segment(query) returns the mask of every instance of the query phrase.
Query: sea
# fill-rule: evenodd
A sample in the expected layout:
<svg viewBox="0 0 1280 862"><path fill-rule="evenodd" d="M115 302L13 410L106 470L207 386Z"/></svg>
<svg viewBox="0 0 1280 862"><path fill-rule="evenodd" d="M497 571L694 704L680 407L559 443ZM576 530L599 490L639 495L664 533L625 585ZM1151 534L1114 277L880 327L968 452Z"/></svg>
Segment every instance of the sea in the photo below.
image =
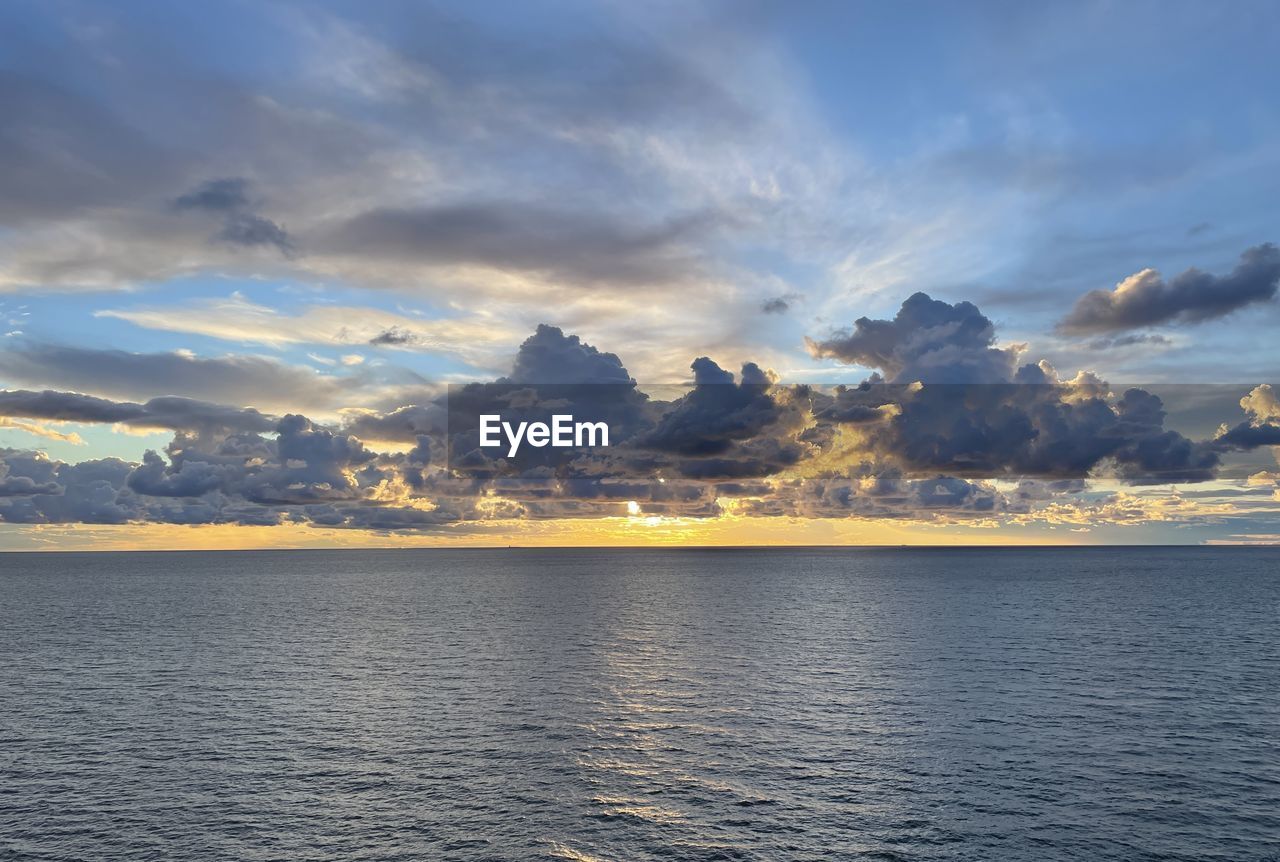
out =
<svg viewBox="0 0 1280 862"><path fill-rule="evenodd" d="M659 860L1280 860L1280 548L798 549L547 549L0 554L0 860L569 860L584 862Z"/></svg>

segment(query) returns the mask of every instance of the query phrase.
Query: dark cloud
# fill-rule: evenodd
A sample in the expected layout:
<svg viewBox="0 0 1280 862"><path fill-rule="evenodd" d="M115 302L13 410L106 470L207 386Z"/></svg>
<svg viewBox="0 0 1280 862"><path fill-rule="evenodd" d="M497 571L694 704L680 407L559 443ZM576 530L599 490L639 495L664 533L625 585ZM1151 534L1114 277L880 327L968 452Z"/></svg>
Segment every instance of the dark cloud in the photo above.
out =
<svg viewBox="0 0 1280 862"><path fill-rule="evenodd" d="M0 235L0 274L6 283L38 287L117 289L196 275L234 275L400 289L410 282L434 300L449 301L463 275L469 288L506 295L520 319L568 284L627 292L637 284L659 289L727 281L731 265L724 256L747 234L764 237L766 215L794 204L738 180L745 175L769 176L780 188L806 194L811 165L783 150L808 112L782 125L766 113L791 102L754 79L775 58L756 43L748 56L734 50L737 16L705 9L694 16L717 19L711 29L641 25L614 10L569 17L531 42L511 39L508 26L474 10L390 7L304 16L246 6L235 10L236 31L262 37L238 50L205 57L208 28L227 25L226 14L203 9L181 24L120 8L82 28L56 12L31 6L5 14L0 39L12 60L1 91L0 223L21 228ZM480 266L529 277L519 297L508 283L470 278ZM272 44L272 75L242 74L245 59ZM725 77L709 57L734 51L734 74ZM57 235L41 232L48 220L71 219ZM631 306L619 303L601 314L623 320ZM642 15L666 23L670 12ZM466 271L423 273L434 266Z"/></svg>
<svg viewBox="0 0 1280 862"><path fill-rule="evenodd" d="M733 373L724 370L706 356L692 362L695 387L662 416L654 429L639 440L641 447L688 456L716 456L728 452L735 442L756 438L787 414L789 406L776 401L771 392L771 382L754 362L742 367L741 384L736 384Z"/></svg>
<svg viewBox="0 0 1280 862"><path fill-rule="evenodd" d="M529 272L578 285L613 282L659 284L682 280L697 266L692 249L694 240L702 238L722 219L706 214L674 217L648 227L636 227L635 219L623 219L596 211L555 209L512 201L441 204L433 207L373 209L329 229L319 241L328 251L435 265L480 265L506 271Z"/></svg>
<svg viewBox="0 0 1280 862"><path fill-rule="evenodd" d="M294 242L285 229L274 221L253 213L238 213L229 217L217 235L219 239L235 245L248 246L257 246L268 245L274 247L287 257L294 253Z"/></svg>
<svg viewBox="0 0 1280 862"><path fill-rule="evenodd" d="M1155 269L1146 269L1129 277L1113 290L1094 290L1079 299L1072 311L1058 326L1061 331L1071 334L1104 333L1171 323L1195 323L1218 318L1251 304L1268 301L1275 297L1280 281L1280 249L1269 243L1246 249L1235 269L1227 275L1217 276L1192 268L1166 282Z"/></svg>
<svg viewBox="0 0 1280 862"><path fill-rule="evenodd" d="M115 458L91 460L73 464L52 460L39 453L0 449L0 462L10 482L24 480L42 486L42 492L0 499L0 521L11 523L63 523L120 524L141 518L142 511L133 495L120 492L133 465Z"/></svg>
<svg viewBox="0 0 1280 862"><path fill-rule="evenodd" d="M278 417L171 396L130 403L65 392L0 391L0 415L174 428L175 436L164 452L147 452L137 465L110 458L67 465L33 452L0 452L0 520L25 523L284 523L381 531L457 529L495 518L589 518L624 515L633 501L643 513L702 519L733 511L759 516L992 519L1025 515L1045 506L1072 505L1090 478L1104 474L1129 485L1194 483L1213 478L1231 451L1280 444L1274 391L1261 385L1239 401L1247 420L1209 440L1194 440L1166 426L1168 409L1157 395L1134 386L1119 393L1088 375L1064 384L1046 362L1014 369L1011 353L996 349L993 326L973 305L936 303L918 294L893 321L858 321L848 352L906 382L883 383L877 375L857 387L781 386L756 363L745 363L737 376L706 356L691 363L692 385L671 400L653 399L640 390L619 357L545 324L521 345L509 375L493 383L463 385L386 411L349 411L338 426L326 426L297 413ZM516 455L479 446L476 416L495 412L505 419L546 421L557 412L609 422L612 445L594 449L528 448ZM997 376L1002 382L936 382L934 372L943 354L964 366L963 378ZM381 441L399 444L393 452L379 451Z"/></svg>
<svg viewBox="0 0 1280 862"><path fill-rule="evenodd" d="M248 194L249 182L243 178L233 177L229 178L212 179L176 199L173 206L180 210L201 210L219 213L233 213L248 209L251 203Z"/></svg>
<svg viewBox="0 0 1280 862"><path fill-rule="evenodd" d="M253 409L237 408L175 396L157 397L145 403L121 402L76 393L53 391L0 390L0 415L26 418L87 423L105 423L176 430L264 432L273 427L276 420Z"/></svg>
<svg viewBox="0 0 1280 862"><path fill-rule="evenodd" d="M0 379L35 386L46 386L93 392L124 399L140 399L177 394L224 404L258 405L287 404L322 410L348 402L359 378L322 376L307 368L285 365L273 359L241 355L212 358L197 357L186 353L137 353L49 344L31 344L0 352Z"/></svg>
<svg viewBox="0 0 1280 862"><path fill-rule="evenodd" d="M52 481L40 483L31 477L24 475L16 476L11 474L11 469L6 463L0 462L0 498L10 497L29 496L40 494L56 494L61 492L61 488L57 483Z"/></svg>
<svg viewBox="0 0 1280 862"><path fill-rule="evenodd" d="M788 437L803 419L788 391L777 401L768 391L773 382L758 366L750 363L743 367L742 384L705 356L693 363L694 387L675 402L654 402L638 391L620 360L552 327L543 326L521 346L511 375L498 383L454 387L449 395L450 467L519 501L538 517L551 517L573 498L573 514L610 513L594 504L613 499L640 500L667 512L696 517L716 513L714 489L704 483L769 475L799 461L807 447ZM608 422L612 448L587 454L546 449L523 451L514 457L477 447L476 416L493 412L517 420L546 421L554 413L569 413L577 419Z"/></svg>
<svg viewBox="0 0 1280 862"><path fill-rule="evenodd" d="M239 479L239 490L252 502L273 504L362 499L367 488L383 480L386 475L373 463L377 458L358 438L316 426L304 416L294 414L284 417L277 428L273 458ZM190 458L184 457L180 464L185 467Z"/></svg>
<svg viewBox="0 0 1280 862"><path fill-rule="evenodd" d="M169 154L101 105L46 80L7 69L0 72L0 114L5 118L0 127L0 189L0 224L13 225L82 215L92 207L136 202L174 179L174 164Z"/></svg>
<svg viewBox="0 0 1280 862"><path fill-rule="evenodd" d="M372 453L351 436L316 427L302 416L287 416L276 425L274 439L249 432L206 441L180 433L168 449L168 460L156 452L147 452L140 465L109 458L70 465L36 453L0 449L0 486L9 492L0 496L0 521L15 523L117 523L140 522L192 524L227 523L275 525L286 521L331 526L357 526L368 529L422 528L452 523L460 518L445 506L415 507L406 499L379 501L374 498L402 463L423 467L417 454L402 462Z"/></svg>
<svg viewBox="0 0 1280 862"><path fill-rule="evenodd" d="M889 420L876 425L868 443L882 458L911 472L938 471L969 478L1033 478L1053 480L1084 478L1110 462L1121 479L1132 484L1203 481L1213 477L1220 458L1212 443L1194 442L1164 426L1165 413L1161 399L1141 389L1130 389L1114 404L1075 385L1056 384L927 384L919 388L871 386L871 396L894 405Z"/></svg>
<svg viewBox="0 0 1280 862"><path fill-rule="evenodd" d="M1163 346L1174 343L1168 337L1154 333L1133 333L1115 337L1106 337L1094 339L1087 344L1090 350L1105 350L1122 347L1127 347L1147 344Z"/></svg>
<svg viewBox="0 0 1280 862"><path fill-rule="evenodd" d="M115 402L107 399L75 393L46 390L38 392L22 390L0 390L0 415L50 420L95 423L112 423L133 421L147 412L141 404Z"/></svg>
<svg viewBox="0 0 1280 862"><path fill-rule="evenodd" d="M1107 387L1089 379L1061 385L1053 369L1045 363L1016 366L1017 350L996 348L994 326L974 305L964 302L951 306L918 293L908 299L892 321L859 319L853 331L810 346L814 353L880 369L895 383L924 382L921 387L868 385L837 391L834 403L818 408L817 415L835 422L873 423L869 443L884 458L914 472L937 471L965 477L1031 477L1053 479L1083 477L1110 463L1122 480L1134 484L1203 481L1213 477L1221 456L1210 442L1195 442L1164 427L1165 413L1161 399L1141 389L1130 389L1114 404L1107 400Z"/></svg>
<svg viewBox="0 0 1280 862"><path fill-rule="evenodd" d="M407 405L383 412L366 411L348 415L343 426L344 431L362 439L394 442L411 443L418 441L424 435L443 438L448 428L448 409L444 398L429 403Z"/></svg>
<svg viewBox="0 0 1280 862"><path fill-rule="evenodd" d="M864 317L856 320L853 329L833 333L827 340L805 339L812 356L880 369L890 382L982 383L1007 381L1012 378L1018 354L1013 348L996 349L994 325L970 302L960 302L952 305L917 292L906 300L892 320L875 320Z"/></svg>
<svg viewBox="0 0 1280 862"><path fill-rule="evenodd" d="M394 523L443 524L456 519L440 511L418 519L404 513L374 516L357 512L363 507L413 508L405 497L376 501L378 490L407 468L422 470L427 462L418 449L405 456L381 456L367 449L355 436L318 426L304 417L290 414L275 422L271 436L250 432L203 436L180 432L167 449L168 458L149 450L139 465L108 458L69 465L35 453L0 450L0 472L7 486L22 491L22 499L0 502L0 520L30 523L153 521L171 523L279 523L285 520L333 525Z"/></svg>
<svg viewBox="0 0 1280 862"><path fill-rule="evenodd" d="M799 294L793 293L790 293L767 299L762 303L760 309L762 313L780 315L785 314L789 311L793 304L801 298Z"/></svg>
<svg viewBox="0 0 1280 862"><path fill-rule="evenodd" d="M254 203L249 196L249 181L243 178L231 177L210 180L174 200L174 207L179 210L192 210L218 214L224 223L216 236L221 241L240 246L273 246L287 257L294 253L295 247L293 239L281 225L253 211Z"/></svg>
<svg viewBox="0 0 1280 862"><path fill-rule="evenodd" d="M814 416L824 424L849 424L854 425L886 421L895 415L893 407L904 391L901 387L864 383L856 387L837 386L830 397L819 395L815 398Z"/></svg>
<svg viewBox="0 0 1280 862"><path fill-rule="evenodd" d="M1232 427L1228 427L1226 423L1221 426L1215 440L1216 444L1226 450L1250 450L1263 446L1280 446L1280 400L1270 384L1260 384L1238 402L1248 418Z"/></svg>
<svg viewBox="0 0 1280 862"><path fill-rule="evenodd" d="M153 451L147 451L141 464L128 475L127 484L130 489L139 494L163 497L200 497L220 487L226 480L226 471L206 462L185 461L176 469L171 469L161 456Z"/></svg>
<svg viewBox="0 0 1280 862"><path fill-rule="evenodd" d="M1257 424L1243 422L1232 427L1218 436L1215 440L1220 446L1245 450L1249 450L1264 446L1280 446L1280 424L1269 423Z"/></svg>
<svg viewBox="0 0 1280 862"><path fill-rule="evenodd" d="M1127 389L1116 406L1117 425L1104 432L1121 438L1120 446L1110 455L1117 464L1119 478L1131 484L1156 484L1206 481L1213 478L1220 461L1220 455L1211 441L1192 441L1177 432L1162 428L1166 415L1162 400L1155 395L1140 389Z"/></svg>
<svg viewBox="0 0 1280 862"><path fill-rule="evenodd" d="M617 354L601 352L593 346L586 344L576 335L566 336L560 328L541 323L533 334L522 343L516 357L511 374L499 381L515 383L592 384L635 384Z"/></svg>
<svg viewBox="0 0 1280 862"><path fill-rule="evenodd" d="M415 334L401 327L391 327L369 339L368 344L375 346L401 346L416 343L419 339Z"/></svg>

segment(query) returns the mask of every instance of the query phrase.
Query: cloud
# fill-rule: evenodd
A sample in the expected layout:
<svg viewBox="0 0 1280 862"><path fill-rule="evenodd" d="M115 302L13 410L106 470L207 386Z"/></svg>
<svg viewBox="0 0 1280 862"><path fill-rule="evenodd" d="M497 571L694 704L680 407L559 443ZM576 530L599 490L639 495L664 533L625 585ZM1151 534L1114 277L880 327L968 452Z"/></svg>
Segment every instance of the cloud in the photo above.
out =
<svg viewBox="0 0 1280 862"><path fill-rule="evenodd" d="M1126 278L1111 291L1093 290L1079 299L1070 314L1059 323L1060 331L1070 334L1105 333L1165 324L1190 324L1219 318L1248 305L1268 301L1275 297L1280 281L1280 249L1270 243L1252 247L1243 252L1239 263L1230 274L1218 276L1192 268L1166 282L1155 269L1145 269Z"/></svg>
<svg viewBox="0 0 1280 862"><path fill-rule="evenodd" d="M710 215L674 216L649 227L635 227L633 218L624 220L596 211L575 211L509 201L488 201L410 208L379 208L362 213L325 231L320 241L329 253L397 260L431 266L477 266L500 271L528 273L565 283L586 285L637 284L663 286L682 281L698 269L693 240L701 238L720 220Z"/></svg>
<svg viewBox="0 0 1280 862"><path fill-rule="evenodd" d="M150 306L96 311L94 316L123 320L148 329L195 334L236 343L256 343L279 349L294 344L323 345L336 347L369 346L394 348L454 356L486 367L495 363L499 354L508 352L517 331L482 314L458 318L420 319L375 308L340 305L309 305L287 311L252 301L238 291L225 298L173 306Z"/></svg>
<svg viewBox="0 0 1280 862"><path fill-rule="evenodd" d="M243 178L234 177L209 180L195 189L180 196L173 202L176 209L183 210L203 210L218 213L232 213L248 209L250 205L248 193L249 182Z"/></svg>
<svg viewBox="0 0 1280 862"><path fill-rule="evenodd" d="M273 422L267 435L252 430L205 434L178 432L164 455L149 450L138 465L111 458L68 464L37 453L8 449L0 451L0 521L12 523L110 523L249 524L310 523L326 526L358 526L365 529L422 529L454 523L470 508L464 501L460 510L444 501L428 503L410 498L408 475L421 473L430 457L419 448L397 456L377 455L351 434L317 426L302 415L288 415Z"/></svg>
<svg viewBox="0 0 1280 862"><path fill-rule="evenodd" d="M418 336L406 329L398 326L393 326L368 339L367 343L373 346L398 346L414 344L418 342Z"/></svg>
<svg viewBox="0 0 1280 862"><path fill-rule="evenodd" d="M1252 422L1259 424L1270 422L1280 421L1280 400L1270 384L1261 384L1252 389L1248 395L1241 399L1240 405Z"/></svg>
<svg viewBox="0 0 1280 862"><path fill-rule="evenodd" d="M267 218L255 214L241 213L228 218L217 235L219 239L234 245L251 246L269 245L275 247L283 254L288 256L294 253L294 242L283 227Z"/></svg>
<svg viewBox="0 0 1280 862"><path fill-rule="evenodd" d="M145 403L119 402L78 393L47 390L37 392L21 390L0 390L0 416L33 418L63 422L118 424L143 428L163 428L173 430L261 432L272 428L276 420L251 408L231 407L175 396L153 398Z"/></svg>
<svg viewBox="0 0 1280 862"><path fill-rule="evenodd" d="M402 443L420 443L423 438L443 439L448 430L448 410L443 398L426 404L405 405L383 412L371 410L352 411L345 414L342 427L345 432L367 441Z"/></svg>
<svg viewBox="0 0 1280 862"><path fill-rule="evenodd" d="M24 384L94 392L113 398L140 399L181 393L185 397L219 403L247 405L270 409L282 404L311 409L330 410L350 403L360 382L358 378L321 375L308 368L287 365L273 359L240 355L212 358L197 357L184 352L156 353L137 353L49 344L32 344L0 352L0 378Z"/></svg>
<svg viewBox="0 0 1280 862"><path fill-rule="evenodd" d="M874 320L864 317L857 319L853 329L836 332L824 340L805 339L812 356L879 369L890 382L982 383L1012 380L1019 348L995 348L995 326L970 302L961 302L954 305L933 299L924 293L916 293L906 300L892 320Z"/></svg>
<svg viewBox="0 0 1280 862"><path fill-rule="evenodd" d="M602 352L593 346L583 343L577 335L566 336L560 328L541 323L532 335L521 344L510 375L498 382L576 384L613 384L630 385L635 383L616 354Z"/></svg>
<svg viewBox="0 0 1280 862"><path fill-rule="evenodd" d="M93 208L136 200L174 180L173 158L160 146L95 100L75 93L41 76L8 69L0 73L0 107L5 117L5 132L0 135L0 161L7 166L0 179L0 224L34 227L54 220L81 216Z"/></svg>
<svg viewBox="0 0 1280 862"><path fill-rule="evenodd" d="M281 225L252 211L252 203L248 195L249 184L246 179L237 177L209 180L197 188L178 197L173 203L177 210L197 210L221 215L223 224L216 238L233 245L248 246L271 245L287 257L294 253L295 245L293 240Z"/></svg>
<svg viewBox="0 0 1280 862"><path fill-rule="evenodd" d="M1133 486L1193 483L1214 479L1226 454L1245 445L1229 436L1196 441L1166 426L1167 408L1156 394L1132 387L1118 394L1087 373L1063 383L1048 362L1014 368L1011 353L995 348L994 327L975 307L912 297L893 321L861 321L849 350L908 380L926 368L929 380L824 388L779 385L774 374L749 361L736 376L706 355L692 362L692 384L666 401L641 392L620 357L553 326L541 325L519 348L509 374L494 381L430 390L392 409L351 409L329 424L294 412L280 417L171 396L133 403L58 391L0 391L0 416L173 428L175 436L164 452L147 452L138 464L103 458L71 465L11 449L2 453L0 519L16 523L285 523L381 531L443 530L492 520L624 517L637 506L646 516L711 518L730 512L743 516L850 517L990 524L1042 517L1073 524L1092 480ZM477 414L546 421L553 412L609 422L612 445L593 449L527 448L515 456L478 446ZM1254 433L1268 433L1278 408L1270 388L1260 386L1240 401ZM997 374L1006 382L935 382L935 357L945 353L966 367L964 377ZM1136 518L1134 507L1124 502L1106 517ZM1160 517L1194 517L1192 504L1181 505Z"/></svg>
<svg viewBox="0 0 1280 862"><path fill-rule="evenodd" d="M51 427L45 423L17 420L4 416L0 416L0 429L10 429L19 431L49 440L69 443L73 445L84 445L84 441L76 432L63 432Z"/></svg>
<svg viewBox="0 0 1280 862"><path fill-rule="evenodd" d="M692 391L676 402L671 410L665 413L651 432L641 438L640 445L646 448L692 456L715 456L727 453L736 441L746 441L757 437L772 425L782 420L787 409L770 394L772 382L755 363L743 365L740 384L735 384L735 375L722 369L708 357L700 357L692 363L695 385Z"/></svg>
<svg viewBox="0 0 1280 862"><path fill-rule="evenodd" d="M89 460L74 464L51 460L42 454L0 449L0 472L6 476L6 484L22 483L25 487L20 494L0 499L0 520L9 523L68 523L121 524L133 520L139 511L136 501L119 492L132 466L115 458Z"/></svg>
<svg viewBox="0 0 1280 862"><path fill-rule="evenodd" d="M1223 447L1245 450L1251 450L1261 446L1280 446L1280 402L1270 384L1262 384L1253 388L1239 403L1247 418L1242 422L1230 428L1224 423L1219 430L1214 442Z"/></svg>
<svg viewBox="0 0 1280 862"><path fill-rule="evenodd" d="M970 478L1027 477L1054 480L1084 478L1110 463L1119 479L1132 485L1204 481L1213 478L1220 459L1216 446L1208 441L1195 442L1164 426L1165 412L1161 399L1142 389L1130 388L1114 403L1103 394L1054 381L1028 384L927 384L921 387L871 386L868 395L894 405L889 417L872 426L867 444L881 457L913 473L937 471Z"/></svg>
<svg viewBox="0 0 1280 862"><path fill-rule="evenodd" d="M30 496L38 494L57 494L61 492L61 488L56 482L50 481L41 483L29 476L23 475L12 475L11 469L7 463L0 461L0 498Z"/></svg>
<svg viewBox="0 0 1280 862"><path fill-rule="evenodd" d="M760 309L762 313L780 315L785 314L791 309L792 305L801 298L800 294L794 293L789 293L767 299L761 304Z"/></svg>
<svg viewBox="0 0 1280 862"><path fill-rule="evenodd" d="M1223 446L1247 451L1263 446L1280 446L1280 424L1253 424L1246 422L1224 430L1215 438L1215 442Z"/></svg>
<svg viewBox="0 0 1280 862"><path fill-rule="evenodd" d="M584 21L570 14L535 46L511 42L506 25L466 9L401 8L365 14L244 7L232 13L238 32L270 34L273 74L243 73L255 46L198 61L200 36L213 11L140 47L127 34L152 32L158 23L127 8L101 14L88 51L83 32L52 12L31 9L5 16L14 40L39 29L47 63L17 53L15 110L6 112L6 143L15 143L10 194L0 208L0 290L145 290L173 279L226 277L410 294L454 317L484 302L485 325L511 342L543 319L638 345L632 368L679 374L695 348L732 350L735 367L746 355L742 322L759 311L741 298L776 292L777 271L796 259L821 268L860 220L843 149L817 119L782 57L738 16L712 9L594 10ZM482 340L426 331L383 347L444 352ZM276 321L276 344L289 337L294 312ZM496 357L470 347L467 359L494 368ZM652 291L681 294L681 303L652 302ZM160 296L138 313L161 316L166 299ZM389 321L363 335L366 343L399 324ZM30 141L53 142L44 153Z"/></svg>
<svg viewBox="0 0 1280 862"><path fill-rule="evenodd" d="M1094 339L1088 343L1089 349L1097 351L1142 345L1149 345L1164 346L1173 344L1173 340L1163 335L1152 333L1136 333L1113 337L1104 337Z"/></svg>
<svg viewBox="0 0 1280 862"><path fill-rule="evenodd" d="M839 333L829 340L809 343L812 353L879 369L894 383L924 382L924 386L867 386L837 393L838 404L819 414L840 421L879 423L869 438L870 448L912 472L941 471L968 477L1028 476L1053 479L1083 477L1109 462L1123 481L1134 484L1204 481L1214 476L1221 457L1213 442L1196 442L1164 427L1165 411L1159 397L1132 387L1114 405L1106 399L1106 385L1087 375L1063 384L1047 362L1017 366L1020 348L996 348L994 325L971 303L946 304L919 292L908 299L893 320L858 319L852 332Z"/></svg>

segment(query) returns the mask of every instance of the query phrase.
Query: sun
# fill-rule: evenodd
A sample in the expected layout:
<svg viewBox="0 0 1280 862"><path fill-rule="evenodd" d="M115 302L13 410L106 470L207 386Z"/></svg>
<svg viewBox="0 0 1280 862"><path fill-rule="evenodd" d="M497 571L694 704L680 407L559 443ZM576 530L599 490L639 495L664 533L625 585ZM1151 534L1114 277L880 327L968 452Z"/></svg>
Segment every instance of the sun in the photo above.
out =
<svg viewBox="0 0 1280 862"><path fill-rule="evenodd" d="M637 516L641 514L641 508L637 501L628 501L627 506L627 511L629 516Z"/></svg>

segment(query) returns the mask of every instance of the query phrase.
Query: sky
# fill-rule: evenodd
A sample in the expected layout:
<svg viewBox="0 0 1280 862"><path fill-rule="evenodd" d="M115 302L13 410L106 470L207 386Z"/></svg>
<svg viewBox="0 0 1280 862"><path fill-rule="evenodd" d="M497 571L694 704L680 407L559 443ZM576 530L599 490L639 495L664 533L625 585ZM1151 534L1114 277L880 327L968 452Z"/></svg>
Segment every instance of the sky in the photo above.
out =
<svg viewBox="0 0 1280 862"><path fill-rule="evenodd" d="M889 3L15 3L0 5L0 549L180 548L539 544L1259 543L1280 541L1280 354L1273 345L1280 316L1280 70L1274 61L1280 10L1273 2ZM513 387L535 403L561 400L619 423L611 450L501 463L474 450L474 427L451 414L451 396L510 409Z"/></svg>

